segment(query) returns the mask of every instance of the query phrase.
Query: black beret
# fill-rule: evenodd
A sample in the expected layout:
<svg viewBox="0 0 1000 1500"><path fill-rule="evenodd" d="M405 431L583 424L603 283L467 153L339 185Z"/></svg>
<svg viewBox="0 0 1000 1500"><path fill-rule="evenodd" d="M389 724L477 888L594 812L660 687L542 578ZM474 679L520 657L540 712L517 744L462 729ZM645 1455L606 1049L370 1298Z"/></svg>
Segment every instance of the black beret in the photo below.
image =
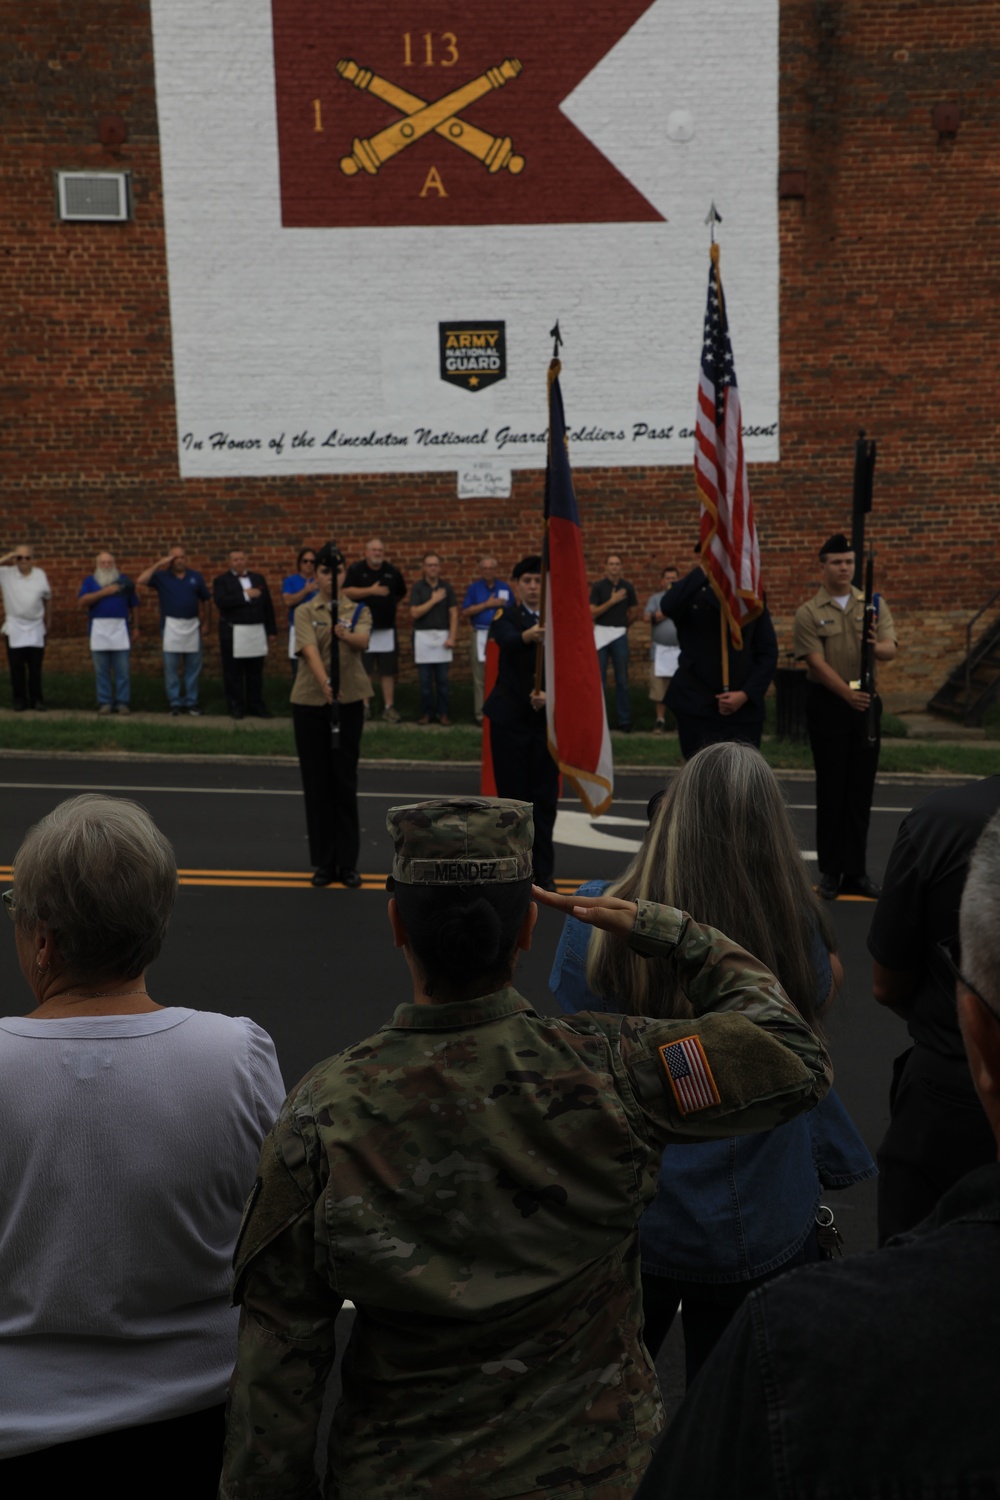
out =
<svg viewBox="0 0 1000 1500"><path fill-rule="evenodd" d="M853 551L853 545L841 532L830 537L820 550L819 556L821 561L829 554L841 554Z"/></svg>
<svg viewBox="0 0 1000 1500"><path fill-rule="evenodd" d="M533 554L521 558L515 565L512 571L512 579L517 580L524 574L540 574L542 570L541 555Z"/></svg>

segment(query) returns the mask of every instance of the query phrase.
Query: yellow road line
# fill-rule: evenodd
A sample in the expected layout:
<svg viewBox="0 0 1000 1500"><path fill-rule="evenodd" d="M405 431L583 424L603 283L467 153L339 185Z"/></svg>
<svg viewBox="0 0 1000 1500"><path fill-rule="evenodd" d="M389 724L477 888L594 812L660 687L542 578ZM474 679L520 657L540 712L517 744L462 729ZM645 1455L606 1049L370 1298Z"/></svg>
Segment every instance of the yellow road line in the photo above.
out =
<svg viewBox="0 0 1000 1500"><path fill-rule="evenodd" d="M183 886L200 887L258 889L312 889L311 874L301 871L271 871L185 868L178 870L179 884ZM363 874L360 890L385 892L386 874ZM576 879L560 879L556 881L557 891L562 895L574 894L581 882ZM844 893L835 898L842 902L871 902L871 897ZM0 880L11 879L13 873L11 865L0 865ZM335 883L327 889L347 890Z"/></svg>

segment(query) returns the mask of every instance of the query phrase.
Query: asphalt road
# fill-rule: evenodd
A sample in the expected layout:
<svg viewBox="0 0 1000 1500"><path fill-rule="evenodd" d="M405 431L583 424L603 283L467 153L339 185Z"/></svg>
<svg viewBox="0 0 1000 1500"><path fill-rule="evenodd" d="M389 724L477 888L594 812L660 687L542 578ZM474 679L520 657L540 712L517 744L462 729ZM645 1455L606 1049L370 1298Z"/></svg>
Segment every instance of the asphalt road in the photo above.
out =
<svg viewBox="0 0 1000 1500"><path fill-rule="evenodd" d="M385 830L385 812L394 803L478 790L474 769L361 767L362 890L312 889L297 769L292 765L0 757L0 880L6 874L25 829L64 798L89 788L137 798L173 842L183 882L165 949L150 974L149 990L157 1001L251 1016L271 1033L289 1087L316 1061L372 1033L408 995L406 965L390 944L383 885L391 849ZM892 1060L907 1044L903 1025L871 1000L869 959L865 943L873 904L842 898L833 907L847 982L827 1024L841 1096L872 1151L883 1133ZM662 782L656 772L619 776L613 813L594 828L573 799L560 803L556 853L559 883L618 875L629 859L645 825L645 803ZM881 877L901 817L937 783L891 781L877 786L869 847L869 871ZM562 919L542 911L533 946L518 970L517 985L542 1011L557 1010L546 985ZM875 1185L866 1184L833 1197L848 1254L875 1247ZM813 846L813 787L810 779L783 782L797 834L806 857ZM4 1011L17 1014L31 1008L10 935L0 948ZM679 1339L672 1334L658 1361L668 1405L680 1394Z"/></svg>

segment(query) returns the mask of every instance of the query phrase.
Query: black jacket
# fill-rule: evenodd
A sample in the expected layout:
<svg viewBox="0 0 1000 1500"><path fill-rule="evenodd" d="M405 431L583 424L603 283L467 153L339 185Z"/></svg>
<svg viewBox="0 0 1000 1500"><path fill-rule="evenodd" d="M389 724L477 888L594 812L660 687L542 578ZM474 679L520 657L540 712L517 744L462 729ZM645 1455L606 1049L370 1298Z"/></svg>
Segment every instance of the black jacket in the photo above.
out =
<svg viewBox="0 0 1000 1500"><path fill-rule="evenodd" d="M949 1499L1000 1494L1000 1447L996 1435L996 1391L1000 1368L997 1266L1000 1259L1000 1165L993 1163L970 1174L949 1191L923 1225L878 1252L792 1271L751 1294L702 1368L636 1494L636 1500L689 1496L704 1500L818 1500L833 1496L880 1500L888 1496Z"/></svg>
<svg viewBox="0 0 1000 1500"><path fill-rule="evenodd" d="M495 723L504 728L527 728L544 735L546 728L546 713L531 708L530 695L534 688L537 653L537 645L523 643L522 633L537 622L537 617L522 604L516 603L507 606L495 616L489 632L500 648L498 674L495 686L484 704L484 713Z"/></svg>
<svg viewBox="0 0 1000 1500"><path fill-rule="evenodd" d="M679 665L666 694L666 703L675 714L717 716L716 694L722 693L720 605L702 570L699 566L675 584L661 597L660 610L675 623L680 649ZM743 627L743 648L738 651L729 645L729 690L746 692L749 700L729 721L735 724L762 721L764 713L764 699L778 663L778 643L766 605L761 615Z"/></svg>
<svg viewBox="0 0 1000 1500"><path fill-rule="evenodd" d="M230 570L214 578L212 589L214 601L220 617L220 631L231 633L233 625L248 625L264 623L268 636L275 636L277 632L273 605L264 575L248 569L251 586L261 589L260 598L246 601L238 576Z"/></svg>

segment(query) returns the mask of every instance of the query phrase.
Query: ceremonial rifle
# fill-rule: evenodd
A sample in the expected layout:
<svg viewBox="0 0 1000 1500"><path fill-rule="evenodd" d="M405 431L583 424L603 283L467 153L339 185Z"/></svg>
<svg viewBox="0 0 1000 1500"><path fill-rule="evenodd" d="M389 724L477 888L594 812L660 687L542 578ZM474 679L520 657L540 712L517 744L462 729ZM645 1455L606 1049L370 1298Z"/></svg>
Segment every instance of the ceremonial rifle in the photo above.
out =
<svg viewBox="0 0 1000 1500"><path fill-rule="evenodd" d="M875 440L866 441L863 428L856 441L852 504L852 524L851 547L855 555L855 569L852 584L860 589L865 548L865 518L872 511L873 489L873 478L877 452Z"/></svg>
<svg viewBox="0 0 1000 1500"><path fill-rule="evenodd" d="M863 635L861 650L860 679L860 691L869 695L869 703L866 713L866 736L869 747L874 747L877 737L875 662L875 642L872 638L878 617L878 606L873 586L874 551L870 546L865 567L865 589Z"/></svg>

